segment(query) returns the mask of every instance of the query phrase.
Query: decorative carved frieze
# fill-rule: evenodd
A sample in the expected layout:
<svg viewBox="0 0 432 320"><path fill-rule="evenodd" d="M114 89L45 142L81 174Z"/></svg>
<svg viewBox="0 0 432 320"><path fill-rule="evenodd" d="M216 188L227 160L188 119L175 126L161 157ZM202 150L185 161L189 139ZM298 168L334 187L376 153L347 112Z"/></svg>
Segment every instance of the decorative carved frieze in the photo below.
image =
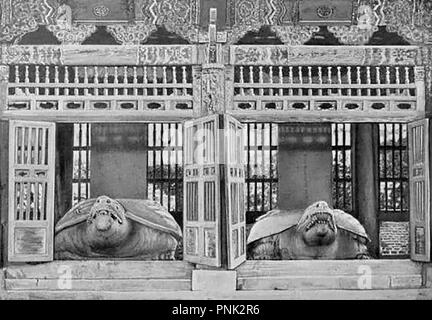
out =
<svg viewBox="0 0 432 320"><path fill-rule="evenodd" d="M232 46L230 56L230 63L240 65L312 65L342 65L346 64L357 65L411 65L422 64L422 55L418 47L370 47L314 46L294 47L286 46L244 46Z"/></svg>
<svg viewBox="0 0 432 320"><path fill-rule="evenodd" d="M320 30L319 26L315 26L291 25L293 26L287 25L289 26L271 26L271 30L276 33L276 34L283 43L289 45L301 45L311 39L314 33L318 32Z"/></svg>
<svg viewBox="0 0 432 320"><path fill-rule="evenodd" d="M147 24L140 22L132 24L119 24L107 26L107 30L115 39L119 43L123 45L138 45L146 40L152 32L156 31L157 29L156 25L152 24Z"/></svg>
<svg viewBox="0 0 432 320"><path fill-rule="evenodd" d="M2 64L39 64L46 65L50 64L55 65L63 65L63 56L62 47L58 46L3 46L2 49Z"/></svg>
<svg viewBox="0 0 432 320"><path fill-rule="evenodd" d="M0 64L32 64L73 65L85 65L89 64L94 65L190 65L198 63L198 47L191 45L168 45L148 46L144 45L140 46L109 46L105 45L95 46L75 46L71 45L59 46L1 46L1 57Z"/></svg>
<svg viewBox="0 0 432 320"><path fill-rule="evenodd" d="M188 45L176 45L172 46L140 46L138 50L137 65L149 65L164 64L168 65L177 64L182 65L189 64L193 64L197 62L197 52L196 47Z"/></svg>
<svg viewBox="0 0 432 320"><path fill-rule="evenodd" d="M56 23L52 25L48 25L47 29L54 34L59 41L63 44L69 44L78 45L80 44L96 31L96 26L88 24L80 24L72 23L72 12L70 7L66 5L61 5L57 11L56 19Z"/></svg>

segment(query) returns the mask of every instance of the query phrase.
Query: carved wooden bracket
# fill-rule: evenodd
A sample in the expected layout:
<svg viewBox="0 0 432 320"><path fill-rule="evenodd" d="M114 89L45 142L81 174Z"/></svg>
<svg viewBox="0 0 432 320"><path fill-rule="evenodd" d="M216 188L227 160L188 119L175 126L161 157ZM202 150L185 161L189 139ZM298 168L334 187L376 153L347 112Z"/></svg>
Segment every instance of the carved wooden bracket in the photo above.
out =
<svg viewBox="0 0 432 320"><path fill-rule="evenodd" d="M146 40L152 32L156 31L157 26L152 24L146 24L142 22L138 22L134 24L127 24L113 25L107 26L107 30L115 39L119 43L123 45L138 45Z"/></svg>
<svg viewBox="0 0 432 320"><path fill-rule="evenodd" d="M363 45L367 44L372 36L373 36L374 32L378 31L378 27L376 26L370 29L363 29L356 25L352 26L331 26L327 27L330 32L343 44L348 45Z"/></svg>
<svg viewBox="0 0 432 320"><path fill-rule="evenodd" d="M271 26L271 30L276 33L276 34L284 44L289 45L301 45L311 39L314 33L318 32L321 29L317 26L289 25L287 26Z"/></svg>
<svg viewBox="0 0 432 320"><path fill-rule="evenodd" d="M237 25L228 30L227 33L227 38L226 42L229 46L235 44L243 37L249 32L258 32L263 25L260 23L256 23L252 24Z"/></svg>
<svg viewBox="0 0 432 320"><path fill-rule="evenodd" d="M432 3L428 1L410 0L396 0L392 1L388 1L384 10L384 24L388 32L395 32L406 40L412 44L432 44Z"/></svg>
<svg viewBox="0 0 432 320"><path fill-rule="evenodd" d="M96 31L96 26L87 24L79 24L72 23L72 12L70 7L66 5L63 5L58 8L57 13L56 20L56 24L47 26L47 29L54 34L57 39L63 44L70 44L79 45L84 41L92 34Z"/></svg>

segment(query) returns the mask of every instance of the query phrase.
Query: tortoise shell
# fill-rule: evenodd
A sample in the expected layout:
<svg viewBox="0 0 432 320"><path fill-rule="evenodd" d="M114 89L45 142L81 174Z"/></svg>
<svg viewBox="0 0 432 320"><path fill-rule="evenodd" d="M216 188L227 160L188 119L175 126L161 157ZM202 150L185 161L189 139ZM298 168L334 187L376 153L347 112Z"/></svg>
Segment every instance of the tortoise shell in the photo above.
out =
<svg viewBox="0 0 432 320"><path fill-rule="evenodd" d="M87 220L92 211L92 208L102 202L106 205L107 203L115 209L123 212L126 218L138 223L138 224L170 234L179 240L182 238L182 231L170 213L162 206L158 203L151 200L129 199L118 199L114 200L102 195L101 197L85 200L74 206L60 219L55 228L55 232L56 234L67 228L70 228Z"/></svg>
<svg viewBox="0 0 432 320"><path fill-rule="evenodd" d="M269 212L265 215L258 218L251 230L247 240L247 244L251 243L264 238L280 233L293 227L296 227L304 212L303 210L282 210L276 209ZM337 228L344 230L352 234L354 238L359 237L363 238L367 242L370 240L364 228L357 219L341 210L334 209L333 212Z"/></svg>

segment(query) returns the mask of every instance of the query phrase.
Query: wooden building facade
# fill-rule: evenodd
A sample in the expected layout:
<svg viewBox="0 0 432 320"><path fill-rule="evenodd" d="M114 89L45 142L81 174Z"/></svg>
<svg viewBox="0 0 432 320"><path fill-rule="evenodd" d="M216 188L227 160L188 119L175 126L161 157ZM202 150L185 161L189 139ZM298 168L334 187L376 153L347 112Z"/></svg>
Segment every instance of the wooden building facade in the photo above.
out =
<svg viewBox="0 0 432 320"><path fill-rule="evenodd" d="M317 290L337 297L343 289L358 289L358 297L397 296L429 297L431 252L430 129L432 77L432 2L416 0L288 0L235 0L219 1L193 0L82 1L30 0L0 0L0 114L1 256L0 297L179 297L202 298L203 286L209 297L292 297L294 289ZM100 196L159 199L183 227L183 261L54 261L54 225L76 200ZM372 240L370 250L374 258L382 258L380 226L388 221L406 222L409 247L401 259L376 259L365 261L246 261L246 240L249 224L275 206L284 209L304 208L315 200L324 200L355 215L365 227ZM252 170L268 161L268 167L259 174ZM361 282L364 273L371 275L371 281ZM210 290L217 283L227 291ZM391 204L383 193L397 197ZM80 172L74 173L76 154ZM339 151L343 168L332 173L339 165ZM384 153L384 169L378 164ZM392 154L390 170L386 154Z"/></svg>

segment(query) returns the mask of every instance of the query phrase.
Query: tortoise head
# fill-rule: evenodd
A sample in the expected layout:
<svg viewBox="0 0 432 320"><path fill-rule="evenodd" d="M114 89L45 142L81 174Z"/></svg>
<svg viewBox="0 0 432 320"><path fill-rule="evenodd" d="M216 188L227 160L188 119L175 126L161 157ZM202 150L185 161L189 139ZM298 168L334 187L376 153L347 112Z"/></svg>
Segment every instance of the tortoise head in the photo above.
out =
<svg viewBox="0 0 432 320"><path fill-rule="evenodd" d="M304 242L309 246L322 246L329 245L335 241L337 233L337 229L334 215L332 210L325 201L319 201L309 206L304 212L297 225L297 231L301 233Z"/></svg>
<svg viewBox="0 0 432 320"><path fill-rule="evenodd" d="M95 246L102 247L109 246L120 242L126 238L129 232L129 225L125 213L124 207L117 201L106 196L99 196L90 211L87 221L88 225L87 232L90 236L91 241Z"/></svg>

